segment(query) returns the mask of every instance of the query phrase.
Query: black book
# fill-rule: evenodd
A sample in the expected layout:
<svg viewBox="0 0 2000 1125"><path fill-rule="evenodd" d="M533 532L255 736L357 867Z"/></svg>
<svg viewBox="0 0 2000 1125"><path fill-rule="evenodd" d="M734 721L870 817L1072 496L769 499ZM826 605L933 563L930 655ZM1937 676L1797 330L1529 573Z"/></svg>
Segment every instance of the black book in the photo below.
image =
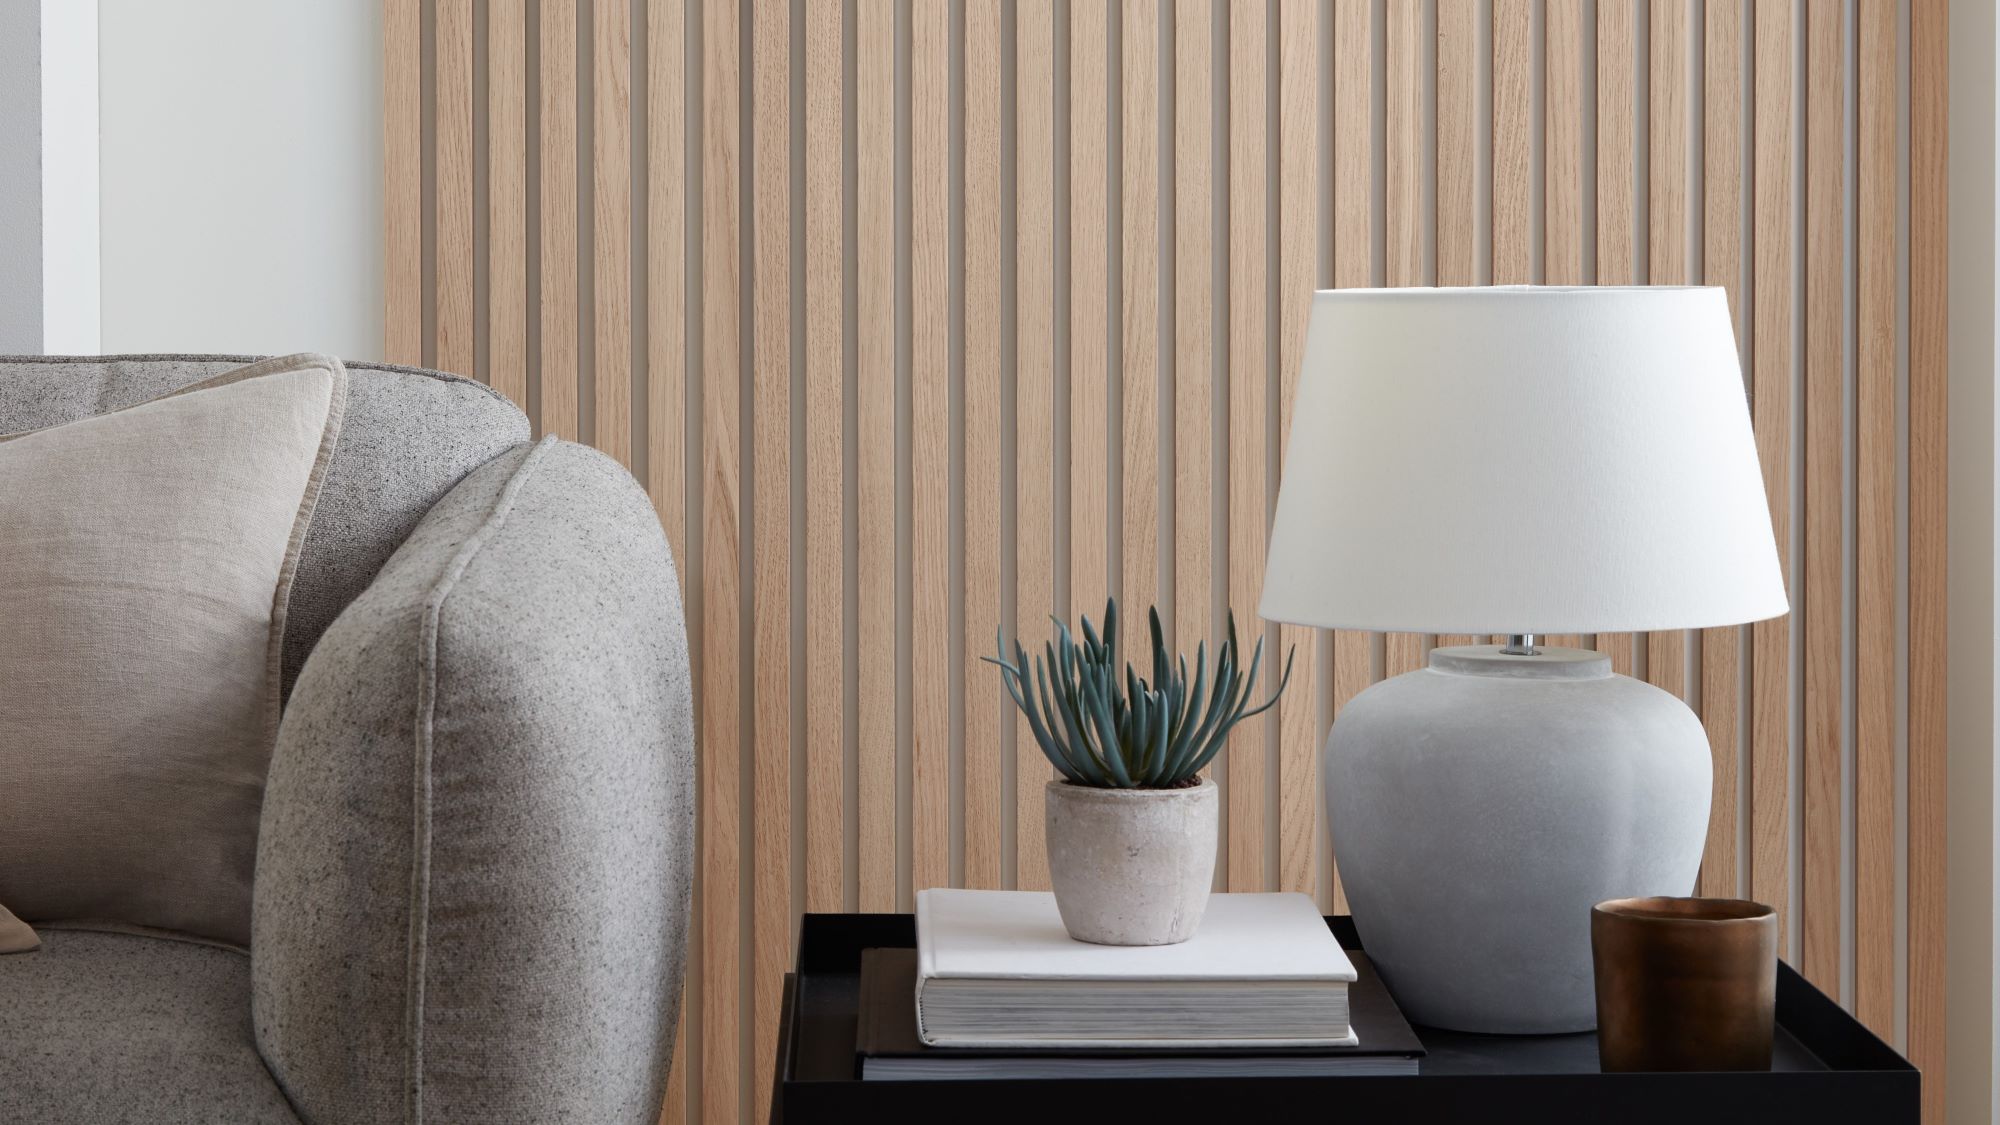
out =
<svg viewBox="0 0 2000 1125"><path fill-rule="evenodd" d="M1359 1041L1357 1046L1297 1048L1199 1048L1191 1050L1111 1048L1045 1050L924 1046L918 1038L915 998L917 955L913 948L870 948L862 952L856 1047L858 1076L868 1080L1251 1077L1306 1077L1416 1074L1424 1049L1363 953L1349 951L1358 979L1349 987L1350 1023Z"/></svg>

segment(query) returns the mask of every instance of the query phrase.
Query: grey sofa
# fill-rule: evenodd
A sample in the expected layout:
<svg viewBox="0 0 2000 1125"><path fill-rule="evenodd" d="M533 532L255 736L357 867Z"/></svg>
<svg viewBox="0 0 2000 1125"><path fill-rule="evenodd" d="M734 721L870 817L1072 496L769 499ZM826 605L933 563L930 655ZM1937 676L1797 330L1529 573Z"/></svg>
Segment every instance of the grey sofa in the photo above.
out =
<svg viewBox="0 0 2000 1125"><path fill-rule="evenodd" d="M0 1122L268 1123L653 1122L659 1111L682 976L694 826L692 710L680 596L667 546L648 498L616 462L574 443L532 442L522 413L483 385L427 370L353 363L345 419L298 566L284 644L285 712L265 783L248 951L143 934L43 929L40 951L0 957ZM145 401L246 361L241 357L0 358L0 433L34 429Z"/></svg>

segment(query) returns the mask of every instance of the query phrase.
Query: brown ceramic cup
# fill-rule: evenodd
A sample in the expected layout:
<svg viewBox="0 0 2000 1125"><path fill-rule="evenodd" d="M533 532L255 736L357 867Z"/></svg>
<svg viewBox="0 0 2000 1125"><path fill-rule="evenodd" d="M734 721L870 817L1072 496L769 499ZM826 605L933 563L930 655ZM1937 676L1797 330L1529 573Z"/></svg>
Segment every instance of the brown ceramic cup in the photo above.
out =
<svg viewBox="0 0 2000 1125"><path fill-rule="evenodd" d="M1743 900L1663 897L1611 900L1593 907L1591 920L1600 1058L1603 1071L1739 1071L1768 1069L1771 1062L1777 955L1777 920L1772 907Z"/></svg>

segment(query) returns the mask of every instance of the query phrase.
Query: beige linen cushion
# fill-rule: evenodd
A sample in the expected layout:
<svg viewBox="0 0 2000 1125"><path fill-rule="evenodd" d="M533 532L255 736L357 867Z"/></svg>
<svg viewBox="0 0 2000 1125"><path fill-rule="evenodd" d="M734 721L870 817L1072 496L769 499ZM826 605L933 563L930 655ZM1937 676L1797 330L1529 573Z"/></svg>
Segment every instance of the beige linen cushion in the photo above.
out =
<svg viewBox="0 0 2000 1125"><path fill-rule="evenodd" d="M248 944L253 865L263 785L279 718L281 642L291 581L346 401L346 371L330 356L298 355L254 363L131 408L33 432L0 436L0 899L26 923L163 930L240 946Z"/></svg>

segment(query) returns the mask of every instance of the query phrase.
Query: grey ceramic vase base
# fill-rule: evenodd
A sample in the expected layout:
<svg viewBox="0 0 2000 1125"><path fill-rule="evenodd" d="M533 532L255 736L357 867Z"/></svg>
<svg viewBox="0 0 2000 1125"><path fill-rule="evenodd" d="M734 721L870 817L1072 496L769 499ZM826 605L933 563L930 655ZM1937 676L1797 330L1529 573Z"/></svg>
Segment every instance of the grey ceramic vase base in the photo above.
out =
<svg viewBox="0 0 2000 1125"><path fill-rule="evenodd" d="M1198 929L1212 884L1218 839L1218 788L1206 778L1197 786L1180 789L1109 789L1080 786L1056 779L1045 786L1045 820L1051 884L1064 926L1073 939L1096 944L1130 946L1175 944L1190 939Z"/></svg>
<svg viewBox="0 0 2000 1125"><path fill-rule="evenodd" d="M1331 838L1353 917L1372 960L1411 1022L1454 1030L1512 1035L1587 1031L1596 1026L1589 912L1597 902L1615 898L1686 895L1692 892L1704 844L1713 766L1703 728L1685 703L1651 685L1611 673L1608 657L1583 650L1545 649L1536 656L1505 656L1495 645L1435 649L1427 668L1375 684L1347 704L1327 739L1323 775Z"/></svg>

